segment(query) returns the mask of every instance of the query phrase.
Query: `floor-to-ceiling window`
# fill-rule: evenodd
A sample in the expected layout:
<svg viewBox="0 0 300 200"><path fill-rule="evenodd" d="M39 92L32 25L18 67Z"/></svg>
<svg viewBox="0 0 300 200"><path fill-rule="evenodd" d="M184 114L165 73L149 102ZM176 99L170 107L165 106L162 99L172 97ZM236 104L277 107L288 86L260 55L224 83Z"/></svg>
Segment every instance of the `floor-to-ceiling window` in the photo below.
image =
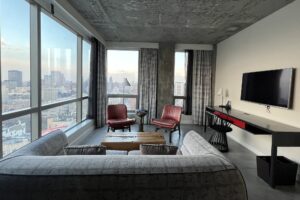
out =
<svg viewBox="0 0 300 200"><path fill-rule="evenodd" d="M77 38L76 34L72 32L45 14L41 12L41 61L42 99L42 105L47 105L70 100L76 99L77 95ZM67 104L55 107L42 111L42 128L43 134L56 129L66 129L76 123L77 114L76 111L76 103L72 102Z"/></svg>
<svg viewBox="0 0 300 200"><path fill-rule="evenodd" d="M139 52L131 50L107 50L107 88L108 104L126 104L128 111L133 111L137 109L138 103L138 60Z"/></svg>
<svg viewBox="0 0 300 200"><path fill-rule="evenodd" d="M90 51L91 46L87 40L85 41L82 36L64 25L35 5L30 4L24 0L14 0L6 1L0 0L1 30L1 45L0 52L1 58L0 63L1 67L0 118L1 133L0 152L0 157L8 154L38 138L54 130L59 129L66 131L86 118L87 110L87 100L89 91Z"/></svg>
<svg viewBox="0 0 300 200"><path fill-rule="evenodd" d="M2 124L2 153L5 155L23 146L31 141L31 114L19 115L15 114L22 110L30 108L30 99L31 95L30 80L31 80L30 73L30 6L26 1L14 0L5 2L1 0L0 12L1 34L1 112L1 116L16 115L16 117L3 119ZM15 10L18 12L13 12Z"/></svg>
<svg viewBox="0 0 300 200"><path fill-rule="evenodd" d="M174 79L174 103L175 105L183 107L184 105L184 101L186 97L185 89L186 87L186 69L185 56L185 52L176 52L175 55L175 60Z"/></svg>

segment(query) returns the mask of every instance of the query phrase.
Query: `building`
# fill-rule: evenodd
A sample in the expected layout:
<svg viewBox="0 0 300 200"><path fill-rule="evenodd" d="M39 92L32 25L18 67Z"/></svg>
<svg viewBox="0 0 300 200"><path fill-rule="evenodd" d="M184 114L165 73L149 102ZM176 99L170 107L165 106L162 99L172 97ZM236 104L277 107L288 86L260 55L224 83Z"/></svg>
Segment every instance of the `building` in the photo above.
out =
<svg viewBox="0 0 300 200"><path fill-rule="evenodd" d="M22 78L22 72L18 70L8 70L8 76L9 86L10 84L12 88L15 87L21 87L23 83Z"/></svg>

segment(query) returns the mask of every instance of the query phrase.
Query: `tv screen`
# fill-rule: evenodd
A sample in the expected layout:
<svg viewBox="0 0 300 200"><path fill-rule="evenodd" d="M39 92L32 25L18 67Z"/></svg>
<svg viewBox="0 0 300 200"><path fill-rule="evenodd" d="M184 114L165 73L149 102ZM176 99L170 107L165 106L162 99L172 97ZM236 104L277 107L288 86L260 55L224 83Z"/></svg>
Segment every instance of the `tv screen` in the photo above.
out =
<svg viewBox="0 0 300 200"><path fill-rule="evenodd" d="M292 106L293 84L294 70L292 67L287 69L283 69L266 71L246 73L243 74L242 85L241 99L247 101L259 103L261 104L277 106L287 108L291 108Z"/></svg>

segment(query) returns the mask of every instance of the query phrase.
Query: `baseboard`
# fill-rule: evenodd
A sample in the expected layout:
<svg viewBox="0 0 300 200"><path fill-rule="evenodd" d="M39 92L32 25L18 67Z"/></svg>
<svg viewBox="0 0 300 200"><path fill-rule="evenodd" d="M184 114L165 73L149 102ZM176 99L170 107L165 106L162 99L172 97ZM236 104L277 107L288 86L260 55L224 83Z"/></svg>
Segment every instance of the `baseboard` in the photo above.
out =
<svg viewBox="0 0 300 200"><path fill-rule="evenodd" d="M229 134L227 134L227 138L228 137L233 140L240 144L246 148L250 151L254 153L256 155L265 155L265 154L257 150L257 149L250 145L244 142L237 139L235 139L237 138Z"/></svg>

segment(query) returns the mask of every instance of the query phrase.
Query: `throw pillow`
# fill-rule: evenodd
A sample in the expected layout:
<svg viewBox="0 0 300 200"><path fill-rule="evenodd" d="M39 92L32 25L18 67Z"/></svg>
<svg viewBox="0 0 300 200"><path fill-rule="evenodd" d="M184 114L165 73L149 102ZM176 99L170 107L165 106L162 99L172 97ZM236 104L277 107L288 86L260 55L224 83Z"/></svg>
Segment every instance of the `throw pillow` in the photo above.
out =
<svg viewBox="0 0 300 200"><path fill-rule="evenodd" d="M140 146L140 150L142 155L176 155L178 148L177 146L168 145L164 144L141 144Z"/></svg>
<svg viewBox="0 0 300 200"><path fill-rule="evenodd" d="M101 145L77 145L75 146L68 146L64 148L65 155L106 155L106 147Z"/></svg>

